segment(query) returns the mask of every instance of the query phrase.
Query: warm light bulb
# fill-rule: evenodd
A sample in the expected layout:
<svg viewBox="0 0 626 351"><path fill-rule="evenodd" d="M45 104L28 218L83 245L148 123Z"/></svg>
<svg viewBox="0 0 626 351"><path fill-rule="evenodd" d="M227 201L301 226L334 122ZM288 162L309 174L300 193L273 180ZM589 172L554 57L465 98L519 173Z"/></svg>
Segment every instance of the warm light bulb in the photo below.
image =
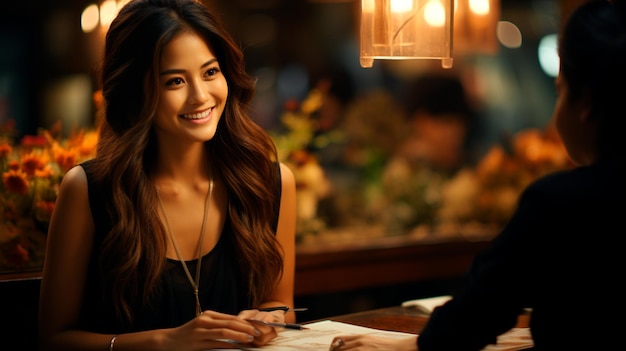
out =
<svg viewBox="0 0 626 351"><path fill-rule="evenodd" d="M445 24L446 18L445 13L445 9L443 5L440 0L429 0L424 9L424 18L426 22L431 26L436 27L441 27Z"/></svg>
<svg viewBox="0 0 626 351"><path fill-rule="evenodd" d="M102 25L107 26L111 23L117 14L117 5L115 0L105 0L100 6L100 21Z"/></svg>
<svg viewBox="0 0 626 351"><path fill-rule="evenodd" d="M472 12L477 15L485 15L489 14L490 10L490 5L489 0L469 0L469 7Z"/></svg>
<svg viewBox="0 0 626 351"><path fill-rule="evenodd" d="M408 13L412 12L412 5L413 1L411 0L391 0L390 5L390 9L392 13Z"/></svg>
<svg viewBox="0 0 626 351"><path fill-rule="evenodd" d="M92 31L97 27L99 20L99 15L98 6L95 4L91 4L86 7L83 11L81 17L81 27L84 33L88 33Z"/></svg>

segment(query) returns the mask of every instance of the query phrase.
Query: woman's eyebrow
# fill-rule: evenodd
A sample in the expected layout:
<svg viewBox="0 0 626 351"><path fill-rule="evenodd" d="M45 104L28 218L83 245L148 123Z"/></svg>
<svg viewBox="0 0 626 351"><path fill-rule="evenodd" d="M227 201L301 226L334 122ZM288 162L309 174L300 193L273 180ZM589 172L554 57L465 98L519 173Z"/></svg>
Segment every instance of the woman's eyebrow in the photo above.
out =
<svg viewBox="0 0 626 351"><path fill-rule="evenodd" d="M217 58L213 58L209 60L202 65L201 64L201 68L203 68L212 64L216 62L217 62Z"/></svg>
<svg viewBox="0 0 626 351"><path fill-rule="evenodd" d="M160 76L168 75L173 74L181 74L186 72L186 70L182 69L169 69L160 73ZM218 61L217 60L216 58L212 58L200 66L202 68L206 67Z"/></svg>

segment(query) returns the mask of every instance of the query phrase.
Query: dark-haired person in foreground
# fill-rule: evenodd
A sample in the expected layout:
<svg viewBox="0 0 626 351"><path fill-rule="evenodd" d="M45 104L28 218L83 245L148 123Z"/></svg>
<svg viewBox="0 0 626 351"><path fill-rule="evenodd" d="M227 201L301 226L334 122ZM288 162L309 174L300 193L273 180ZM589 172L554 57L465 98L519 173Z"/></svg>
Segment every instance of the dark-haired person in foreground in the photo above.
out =
<svg viewBox="0 0 626 351"><path fill-rule="evenodd" d="M570 158L578 167L546 176L529 185L520 197L517 210L490 247L476 257L465 278L464 283L448 302L435 310L420 335L399 340L362 335L346 335L334 338L332 350L458 351L479 350L496 342L496 338L516 325L517 318L524 308L531 308L530 328L535 350L586 350L603 351L624 349L626 324L626 292L624 281L626 274L626 256L622 242L625 233L626 196L626 0L609 1L603 0L583 4L572 13L562 31L558 50L560 57L560 71L556 81L558 96L552 117Z"/></svg>

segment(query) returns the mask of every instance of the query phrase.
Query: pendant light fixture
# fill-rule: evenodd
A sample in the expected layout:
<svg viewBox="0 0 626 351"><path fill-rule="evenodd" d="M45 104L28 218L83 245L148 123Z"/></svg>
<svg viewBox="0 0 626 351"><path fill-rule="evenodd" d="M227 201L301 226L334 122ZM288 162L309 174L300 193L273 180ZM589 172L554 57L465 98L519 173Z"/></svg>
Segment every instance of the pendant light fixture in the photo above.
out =
<svg viewBox="0 0 626 351"><path fill-rule="evenodd" d="M453 33L454 0L361 0L360 49L360 63L363 68L372 68L374 59L440 59L443 68L451 68L453 63L452 55Z"/></svg>

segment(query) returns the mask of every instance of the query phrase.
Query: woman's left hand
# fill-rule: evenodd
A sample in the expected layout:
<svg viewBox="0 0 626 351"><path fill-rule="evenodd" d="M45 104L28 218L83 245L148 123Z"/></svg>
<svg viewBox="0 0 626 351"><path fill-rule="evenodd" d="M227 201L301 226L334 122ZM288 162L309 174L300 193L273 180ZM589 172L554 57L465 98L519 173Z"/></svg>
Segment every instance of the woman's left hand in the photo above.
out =
<svg viewBox="0 0 626 351"><path fill-rule="evenodd" d="M246 319L253 319L268 322L277 322L284 323L285 321L284 312L279 310L268 312L255 309L251 310L247 310L241 311L238 315L239 318ZM254 341L251 343L256 346L261 346L266 344L273 339L278 336L276 327L268 326L256 323L252 325L261 332L261 336L255 336Z"/></svg>

